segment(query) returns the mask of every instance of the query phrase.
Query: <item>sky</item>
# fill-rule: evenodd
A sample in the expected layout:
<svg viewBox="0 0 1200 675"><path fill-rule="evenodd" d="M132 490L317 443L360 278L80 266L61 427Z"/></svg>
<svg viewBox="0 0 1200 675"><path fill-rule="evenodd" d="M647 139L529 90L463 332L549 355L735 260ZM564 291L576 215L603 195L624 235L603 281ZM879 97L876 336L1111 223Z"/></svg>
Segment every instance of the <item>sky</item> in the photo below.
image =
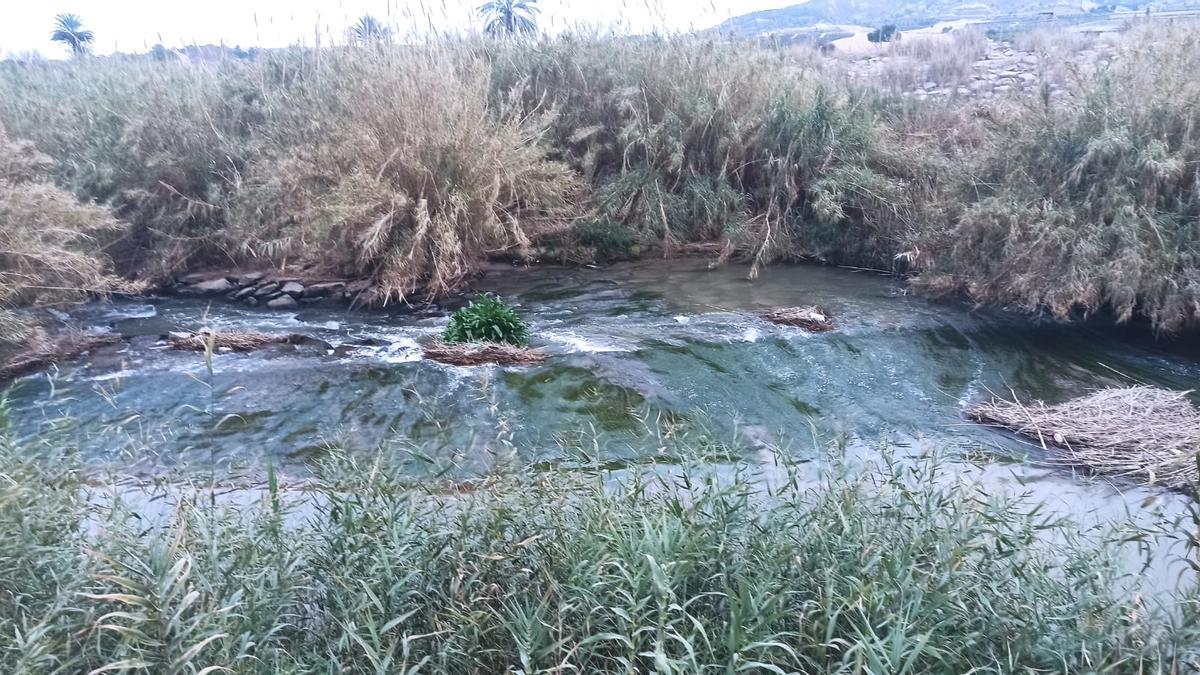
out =
<svg viewBox="0 0 1200 675"><path fill-rule="evenodd" d="M0 56L36 52L51 58L66 57L66 48L48 40L57 13L76 13L95 34L95 53L142 52L157 42L173 48L188 44L216 44L271 47L344 41L345 28L366 13L378 17L402 35L440 30L466 30L479 25L473 8L483 0L208 0L182 2L175 0L0 0ZM655 30L678 31L710 27L729 17L759 10L797 4L803 0L539 0L541 28L555 33L581 26L598 26L622 32L643 33Z"/></svg>

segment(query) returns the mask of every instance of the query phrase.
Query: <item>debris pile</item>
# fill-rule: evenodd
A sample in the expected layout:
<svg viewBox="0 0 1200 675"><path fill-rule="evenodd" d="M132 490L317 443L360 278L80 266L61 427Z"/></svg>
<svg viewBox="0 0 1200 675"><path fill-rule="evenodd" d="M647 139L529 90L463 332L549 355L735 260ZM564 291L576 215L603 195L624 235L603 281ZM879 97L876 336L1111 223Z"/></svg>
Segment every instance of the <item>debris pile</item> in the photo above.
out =
<svg viewBox="0 0 1200 675"><path fill-rule="evenodd" d="M495 343L467 344L453 344L437 343L424 347L424 358L451 365L468 366L487 364L512 365L530 365L542 362L546 359L545 353L539 349Z"/></svg>
<svg viewBox="0 0 1200 675"><path fill-rule="evenodd" d="M176 332L168 334L167 341L172 348L184 351L206 351L211 343L213 350L230 350L240 352L250 352L269 345L282 344L301 344L312 340L306 336L295 334L269 334L252 331L221 331L205 328L195 332Z"/></svg>
<svg viewBox="0 0 1200 675"><path fill-rule="evenodd" d="M835 326L829 313L816 306L781 308L761 315L763 319L776 324L790 326L799 327L811 332L824 332L834 330Z"/></svg>
<svg viewBox="0 0 1200 675"><path fill-rule="evenodd" d="M1041 402L1025 405L1020 402L998 399L975 408L968 414L976 421L1005 428L1034 440L1045 449L1055 448L1063 450L1062 463L1084 466L1102 474L1129 478L1178 490L1192 489L1200 480L1197 455L1200 451L1200 413L1187 398L1190 393L1140 387L1106 389L1057 405L1047 405Z"/></svg>

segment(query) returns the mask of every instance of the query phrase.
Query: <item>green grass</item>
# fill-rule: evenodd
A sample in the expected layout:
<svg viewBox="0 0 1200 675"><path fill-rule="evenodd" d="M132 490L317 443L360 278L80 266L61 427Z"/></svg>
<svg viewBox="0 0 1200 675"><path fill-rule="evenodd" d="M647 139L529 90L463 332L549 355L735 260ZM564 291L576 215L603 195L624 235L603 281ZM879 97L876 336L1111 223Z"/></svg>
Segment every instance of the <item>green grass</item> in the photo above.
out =
<svg viewBox="0 0 1200 675"><path fill-rule="evenodd" d="M454 312L451 316L442 337L446 343L451 344L489 342L509 344L520 347L528 344L530 334L528 326L512 307L499 298L491 295L482 295L466 306Z"/></svg>
<svg viewBox="0 0 1200 675"><path fill-rule="evenodd" d="M120 499L139 495L84 476L70 453L48 438L36 447L19 447L5 436L0 453L0 664L4 672L302 673L649 672L674 673L1181 672L1196 668L1200 652L1199 606L1194 590L1156 596L1141 588L1121 556L1152 535L1126 529L1081 530L1078 524L1048 517L1034 503L989 494L934 458L894 461L887 456L863 468L834 458L823 475L779 456L764 480L761 467L691 462L605 470L585 459L570 469L516 469L469 481L420 485L382 458L370 461L335 452L304 491L281 488L273 470L246 506L211 499L206 485L177 484L151 509Z"/></svg>

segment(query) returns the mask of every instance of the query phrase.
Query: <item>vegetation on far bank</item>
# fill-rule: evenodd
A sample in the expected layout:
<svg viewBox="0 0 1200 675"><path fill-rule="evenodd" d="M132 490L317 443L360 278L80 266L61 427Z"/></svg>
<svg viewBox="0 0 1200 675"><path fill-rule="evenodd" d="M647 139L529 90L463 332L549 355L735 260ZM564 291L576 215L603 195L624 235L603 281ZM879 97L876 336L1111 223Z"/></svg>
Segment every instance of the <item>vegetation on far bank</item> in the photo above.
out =
<svg viewBox="0 0 1200 675"><path fill-rule="evenodd" d="M48 175L81 203L57 203L93 217L54 218L67 249L116 276L151 281L205 266L302 264L332 275L372 280L376 303L457 288L487 256L616 256L669 253L688 242L709 242L758 268L774 260L820 260L915 274L919 288L1066 317L1109 311L1118 321L1144 320L1165 331L1192 328L1200 317L1200 171L1196 32L1182 25L1132 29L1111 66L1073 80L1064 96L1016 96L983 106L949 101L918 101L834 75L814 51L765 49L696 38L646 39L571 36L550 40L443 40L411 46L375 38L350 47L262 52L255 59L203 64L125 57L0 64L0 125L53 160ZM11 305L65 272L53 267L5 277L0 303ZM0 183L0 211L11 212L27 190ZM79 279L63 287L90 291L108 284ZM99 237L114 221L120 236Z"/></svg>

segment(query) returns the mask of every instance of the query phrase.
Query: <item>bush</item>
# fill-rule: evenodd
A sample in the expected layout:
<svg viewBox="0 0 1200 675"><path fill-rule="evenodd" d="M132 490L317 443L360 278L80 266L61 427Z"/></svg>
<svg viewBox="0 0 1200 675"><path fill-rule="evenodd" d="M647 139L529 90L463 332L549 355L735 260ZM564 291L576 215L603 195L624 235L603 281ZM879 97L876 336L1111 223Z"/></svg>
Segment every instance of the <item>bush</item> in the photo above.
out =
<svg viewBox="0 0 1200 675"><path fill-rule="evenodd" d="M1200 325L1200 176L1200 142L1194 132L1200 119L1200 89L1193 74L1200 69L1200 37L1176 29L1152 39L1135 31L1112 68L1085 82L1075 96L1044 100L1016 110L999 109L985 128L985 140L973 149L968 167L974 178L964 188L961 211L944 220L950 224L939 238L937 226L926 229L924 249L933 253L922 284L964 292L975 300L1068 318L1106 312L1119 323L1142 317L1159 330L1174 331Z"/></svg>
<svg viewBox="0 0 1200 675"><path fill-rule="evenodd" d="M443 335L443 340L449 344L480 342L506 343L516 346L524 346L528 344L529 336L528 326L517 314L514 309L496 296L484 295L453 313Z"/></svg>
<svg viewBox="0 0 1200 675"><path fill-rule="evenodd" d="M540 225L560 219L571 195L579 190L578 181L566 166L550 159L536 139L544 132L545 116L522 115L508 106L490 104L490 65L467 48L377 46L335 51L317 58L308 53L291 53L270 66L295 72L290 78L270 83L258 94L275 113L261 128L262 136L232 202L236 225L229 231L232 242L255 255L279 262L299 259L339 275L373 279L379 303L420 292L437 296L458 288L489 252L526 248Z"/></svg>
<svg viewBox="0 0 1200 675"><path fill-rule="evenodd" d="M81 300L94 293L104 293L112 287L115 280L109 275L109 261L103 250L105 240L116 233L120 227L106 209L79 202L74 196L50 182L49 174L54 163L27 143L11 141L0 125L0 343L21 341L31 336L31 324L11 311L16 308L31 305L48 305Z"/></svg>
<svg viewBox="0 0 1200 675"><path fill-rule="evenodd" d="M885 43L900 39L900 35L895 24L886 24L868 33L868 40L873 43Z"/></svg>
<svg viewBox="0 0 1200 675"><path fill-rule="evenodd" d="M595 257L598 261L612 261L625 260L632 257L635 244L635 239L630 231L610 221L598 220L589 220L577 223L574 229L574 234L580 245L592 249Z"/></svg>

